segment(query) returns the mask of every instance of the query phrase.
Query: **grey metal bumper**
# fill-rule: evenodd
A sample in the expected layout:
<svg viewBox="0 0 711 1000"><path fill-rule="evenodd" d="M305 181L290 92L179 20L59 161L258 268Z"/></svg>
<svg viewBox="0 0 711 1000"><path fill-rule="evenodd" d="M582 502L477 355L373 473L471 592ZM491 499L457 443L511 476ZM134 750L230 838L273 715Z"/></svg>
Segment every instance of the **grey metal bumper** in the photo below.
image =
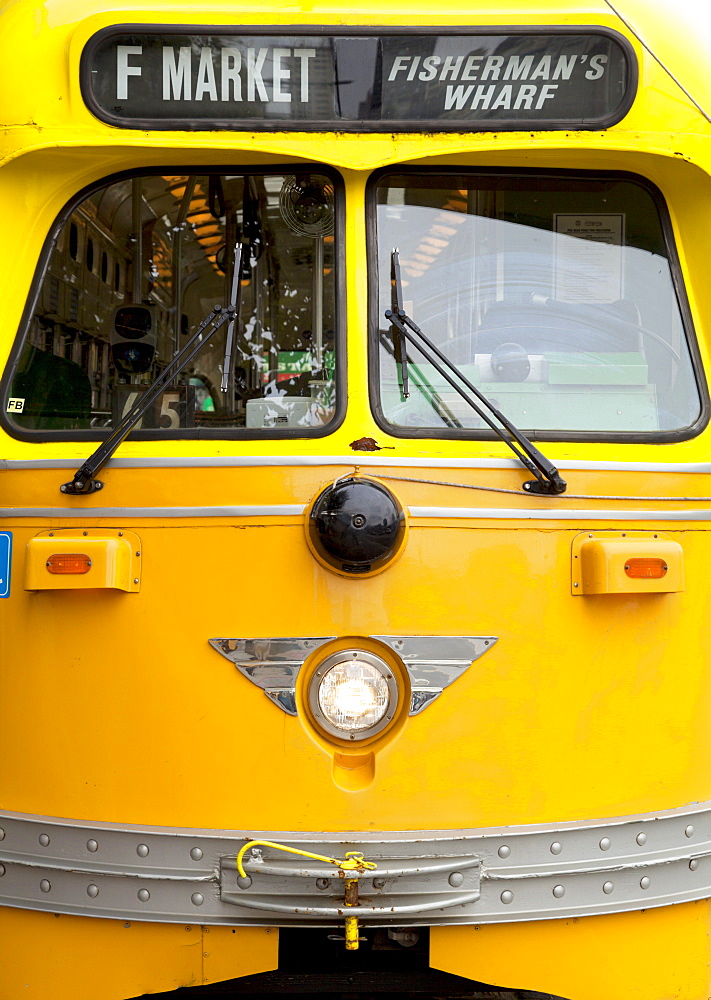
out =
<svg viewBox="0 0 711 1000"><path fill-rule="evenodd" d="M236 853L255 836L337 858L356 850L378 865L359 879L360 906L347 910L366 926L399 926L477 924L571 917L650 908L711 897L711 802L681 809L605 820L469 830L339 834L210 830L76 822L49 817L0 812L0 904L28 909L129 920L211 924L339 927L343 920L343 882L336 867L263 848L260 856L245 855L246 879L240 879L235 864Z"/></svg>

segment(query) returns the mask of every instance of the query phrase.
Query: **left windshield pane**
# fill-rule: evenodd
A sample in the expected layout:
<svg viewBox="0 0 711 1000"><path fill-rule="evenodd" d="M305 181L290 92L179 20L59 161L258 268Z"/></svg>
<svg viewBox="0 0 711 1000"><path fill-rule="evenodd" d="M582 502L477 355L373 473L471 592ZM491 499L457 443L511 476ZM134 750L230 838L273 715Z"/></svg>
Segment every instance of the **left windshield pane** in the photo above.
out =
<svg viewBox="0 0 711 1000"><path fill-rule="evenodd" d="M153 174L120 179L96 189L72 210L59 229L40 280L35 308L16 348L6 385L6 414L19 431L91 437L112 429L175 355L215 305L228 306L234 277L235 245L242 244L241 301L234 336L233 363L226 392L221 389L228 326L223 327L147 411L136 429L174 436L222 436L231 432L316 433L333 420L336 409L336 370L335 179L324 172L297 173Z"/></svg>

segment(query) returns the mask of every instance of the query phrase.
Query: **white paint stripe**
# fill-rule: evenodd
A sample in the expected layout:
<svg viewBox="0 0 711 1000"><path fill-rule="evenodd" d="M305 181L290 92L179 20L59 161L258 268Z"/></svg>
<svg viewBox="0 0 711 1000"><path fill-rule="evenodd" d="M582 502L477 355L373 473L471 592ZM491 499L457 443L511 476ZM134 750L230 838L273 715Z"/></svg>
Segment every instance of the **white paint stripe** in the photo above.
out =
<svg viewBox="0 0 711 1000"><path fill-rule="evenodd" d="M563 520L593 522L614 520L623 522L634 521L711 521L711 509L682 511L674 510L629 510L561 509L491 508L418 507L410 507L411 517L438 519L467 519L471 520L492 519L527 520Z"/></svg>

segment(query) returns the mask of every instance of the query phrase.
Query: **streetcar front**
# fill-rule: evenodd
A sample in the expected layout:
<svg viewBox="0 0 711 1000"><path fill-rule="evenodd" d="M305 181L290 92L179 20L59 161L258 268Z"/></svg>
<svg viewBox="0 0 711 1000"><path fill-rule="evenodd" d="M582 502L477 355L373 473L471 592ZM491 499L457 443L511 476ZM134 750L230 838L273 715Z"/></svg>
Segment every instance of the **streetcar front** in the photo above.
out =
<svg viewBox="0 0 711 1000"><path fill-rule="evenodd" d="M236 992L283 992L285 981L336 995L383 989L439 995L507 988L573 1000L706 998L711 808L705 757L711 696L704 629L709 541L706 228L711 181L703 88L660 18L624 17L594 0L570 12L555 2L472 11L234 11L225 3L199 17L172 6L95 13L90 2L4 4L1 81L7 125L0 173L3 327L0 602L4 622L0 691L0 920L9 950L0 972L2 998L124 998L231 981ZM28 52L43 62L44 74L18 89Z"/></svg>

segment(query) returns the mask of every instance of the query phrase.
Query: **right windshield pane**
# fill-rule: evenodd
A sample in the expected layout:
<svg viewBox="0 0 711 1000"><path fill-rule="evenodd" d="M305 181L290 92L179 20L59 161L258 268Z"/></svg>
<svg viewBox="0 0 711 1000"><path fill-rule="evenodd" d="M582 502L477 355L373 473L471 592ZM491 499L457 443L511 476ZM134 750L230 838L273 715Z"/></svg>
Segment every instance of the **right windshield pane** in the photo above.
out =
<svg viewBox="0 0 711 1000"><path fill-rule="evenodd" d="M588 433L596 437L682 432L701 418L701 402L675 288L657 197L645 184L620 176L529 174L402 174L382 176L377 187L379 374L380 405L387 424L412 431L474 432L486 425L414 346L408 345L409 396L405 397L393 334L383 313L391 306L391 252L399 248L404 309L430 340L512 421L531 436Z"/></svg>

